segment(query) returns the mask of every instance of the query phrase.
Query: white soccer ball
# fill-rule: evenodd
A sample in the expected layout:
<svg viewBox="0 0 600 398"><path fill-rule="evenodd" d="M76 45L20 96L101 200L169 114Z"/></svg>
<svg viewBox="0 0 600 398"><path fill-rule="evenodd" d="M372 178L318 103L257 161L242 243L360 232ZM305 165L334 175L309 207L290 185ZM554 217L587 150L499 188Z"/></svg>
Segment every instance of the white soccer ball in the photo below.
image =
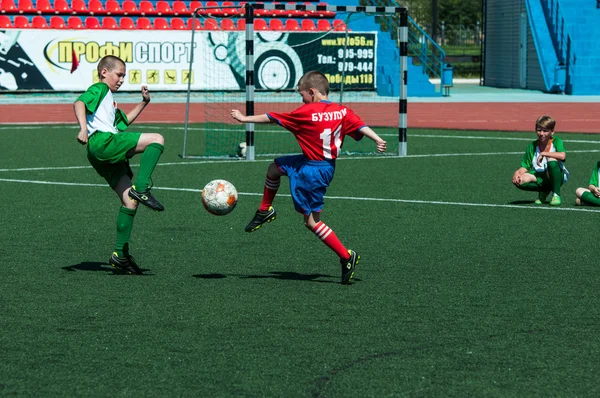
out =
<svg viewBox="0 0 600 398"><path fill-rule="evenodd" d="M246 142L240 142L237 149L237 155L240 157L245 157L246 155L246 151L247 147L246 146Z"/></svg>
<svg viewBox="0 0 600 398"><path fill-rule="evenodd" d="M238 195L237 191L233 184L225 180L217 179L209 182L202 190L202 202L205 208L209 213L220 216L228 214L236 207Z"/></svg>

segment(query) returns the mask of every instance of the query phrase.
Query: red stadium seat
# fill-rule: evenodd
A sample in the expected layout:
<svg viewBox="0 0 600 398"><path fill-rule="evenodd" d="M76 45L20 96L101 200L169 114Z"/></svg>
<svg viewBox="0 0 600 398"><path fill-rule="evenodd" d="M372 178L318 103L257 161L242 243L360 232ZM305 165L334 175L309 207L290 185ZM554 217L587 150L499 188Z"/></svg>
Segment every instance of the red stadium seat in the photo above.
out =
<svg viewBox="0 0 600 398"><path fill-rule="evenodd" d="M72 0L71 4L71 8L75 14L76 13L80 14L83 13L87 13L88 11L86 4L84 0Z"/></svg>
<svg viewBox="0 0 600 398"><path fill-rule="evenodd" d="M9 17L5 15L0 15L0 29L8 28L12 28L13 27L12 24L10 17Z"/></svg>
<svg viewBox="0 0 600 398"><path fill-rule="evenodd" d="M170 29L168 21L164 18L160 17L156 17L154 20L154 29L162 30L166 30Z"/></svg>
<svg viewBox="0 0 600 398"><path fill-rule="evenodd" d="M276 31L280 31L285 30L283 23L281 19L276 19L274 18L270 20L270 25L269 23L270 30Z"/></svg>
<svg viewBox="0 0 600 398"><path fill-rule="evenodd" d="M18 8L19 13L31 13L36 9L33 5L31 0L18 0L17 8Z"/></svg>
<svg viewBox="0 0 600 398"><path fill-rule="evenodd" d="M67 28L70 29L83 29L84 27L82 22L80 18L76 16L72 16L68 18L67 23Z"/></svg>
<svg viewBox="0 0 600 398"><path fill-rule="evenodd" d="M121 8L124 15L139 15L140 13L135 2L131 0L125 0L122 4L122 8Z"/></svg>
<svg viewBox="0 0 600 398"><path fill-rule="evenodd" d="M237 11L239 16L244 16L245 14L245 8L246 2L239 2L237 5Z"/></svg>
<svg viewBox="0 0 600 398"><path fill-rule="evenodd" d="M120 30L121 29L131 30L135 29L135 24L133 20L129 17L121 17L119 23Z"/></svg>
<svg viewBox="0 0 600 398"><path fill-rule="evenodd" d="M336 16L335 12L331 11L316 11L316 12L319 17L332 18ZM326 6L329 4L322 2L321 2L316 5L320 6Z"/></svg>
<svg viewBox="0 0 600 398"><path fill-rule="evenodd" d="M101 1L97 0L89 0L88 7L90 14L95 15L102 15L106 14L106 10L105 10Z"/></svg>
<svg viewBox="0 0 600 398"><path fill-rule="evenodd" d="M237 22L237 30L241 30L242 31L246 29L246 23L244 18L239 18Z"/></svg>
<svg viewBox="0 0 600 398"><path fill-rule="evenodd" d="M224 18L223 20L222 18L220 25L222 30L236 30L236 28L235 24L233 20L229 18Z"/></svg>
<svg viewBox="0 0 600 398"><path fill-rule="evenodd" d="M102 28L105 29L112 30L119 29L119 27L115 18L108 16L102 18Z"/></svg>
<svg viewBox="0 0 600 398"><path fill-rule="evenodd" d="M222 9L221 10L221 15L225 17L230 17L235 15L238 14L238 10L233 2L229 1L224 1L221 5Z"/></svg>
<svg viewBox="0 0 600 398"><path fill-rule="evenodd" d="M195 10L200 8L200 9L204 8L203 3L200 1L191 1L189 7L190 13L194 12ZM201 10L197 11L200 13L203 11Z"/></svg>
<svg viewBox="0 0 600 398"><path fill-rule="evenodd" d="M100 21L99 21L97 17L89 16L91 17L86 17L85 22L85 28L88 29L101 29Z"/></svg>
<svg viewBox="0 0 600 398"><path fill-rule="evenodd" d="M186 15L190 14L190 10L188 10L188 9L185 2L181 1L175 1L172 6L172 10L174 15Z"/></svg>
<svg viewBox="0 0 600 398"><path fill-rule="evenodd" d="M140 14L146 16L153 15L157 14L152 3L148 1L141 1L139 4L139 12Z"/></svg>
<svg viewBox="0 0 600 398"><path fill-rule="evenodd" d="M204 30L219 30L219 26L217 21L213 18L206 18L204 22Z"/></svg>
<svg viewBox="0 0 600 398"><path fill-rule="evenodd" d="M309 19L303 19L301 23L301 27L303 31L316 31L317 29L313 21Z"/></svg>
<svg viewBox="0 0 600 398"><path fill-rule="evenodd" d="M53 10L54 8L55 13L70 13L71 11L70 7L66 0L55 0Z"/></svg>
<svg viewBox="0 0 600 398"><path fill-rule="evenodd" d="M49 24L51 29L65 29L66 27L65 23L62 17L60 16L52 16L50 19L50 24Z"/></svg>
<svg viewBox="0 0 600 398"><path fill-rule="evenodd" d="M123 12L117 0L108 0L105 5L105 9L107 14L110 15L123 15Z"/></svg>
<svg viewBox="0 0 600 398"><path fill-rule="evenodd" d="M144 30L153 29L152 23L149 18L143 17L139 17L137 20L136 25L137 29L142 29Z"/></svg>
<svg viewBox="0 0 600 398"><path fill-rule="evenodd" d="M207 10L207 15L222 15L221 10L219 5L220 4L215 1L207 1L205 5L205 7Z"/></svg>
<svg viewBox="0 0 600 398"><path fill-rule="evenodd" d="M260 18L256 18L254 21L254 30L269 30L269 28L265 19Z"/></svg>
<svg viewBox="0 0 600 398"><path fill-rule="evenodd" d="M171 23L170 25L171 29L178 30L183 30L187 29L187 28L183 19L176 17L171 19Z"/></svg>
<svg viewBox="0 0 600 398"><path fill-rule="evenodd" d="M2 14L14 14L18 13L18 9L13 0L2 0L0 4Z"/></svg>
<svg viewBox="0 0 600 398"><path fill-rule="evenodd" d="M13 24L14 28L30 28L31 26L29 21L27 17L22 15L18 15L14 17L14 21Z"/></svg>
<svg viewBox="0 0 600 398"><path fill-rule="evenodd" d="M194 27L194 30L203 30L200 20L196 18L197 19L189 18L187 26L191 31L192 27ZM193 23L194 22L196 23Z"/></svg>
<svg viewBox="0 0 600 398"><path fill-rule="evenodd" d="M332 28L328 20L322 19L321 19L317 21L317 30L324 31L328 31L332 30Z"/></svg>
<svg viewBox="0 0 600 398"><path fill-rule="evenodd" d="M39 14L45 13L45 14L49 13L54 12L53 8L49 0L37 0L36 3L36 12Z"/></svg>
<svg viewBox="0 0 600 398"><path fill-rule="evenodd" d="M297 20L295 19L287 19L285 23L285 30L292 31L297 31L301 30L300 26Z"/></svg>
<svg viewBox="0 0 600 398"><path fill-rule="evenodd" d="M333 22L333 27L335 31L346 31L347 29L347 27L344 21L339 19L335 19Z"/></svg>
<svg viewBox="0 0 600 398"><path fill-rule="evenodd" d="M156 4L156 11L157 15L173 15L174 13L170 5L167 1L158 1Z"/></svg>
<svg viewBox="0 0 600 398"><path fill-rule="evenodd" d="M38 15L37 15L32 18L32 27L38 29L48 29L49 27L48 23L45 17Z"/></svg>

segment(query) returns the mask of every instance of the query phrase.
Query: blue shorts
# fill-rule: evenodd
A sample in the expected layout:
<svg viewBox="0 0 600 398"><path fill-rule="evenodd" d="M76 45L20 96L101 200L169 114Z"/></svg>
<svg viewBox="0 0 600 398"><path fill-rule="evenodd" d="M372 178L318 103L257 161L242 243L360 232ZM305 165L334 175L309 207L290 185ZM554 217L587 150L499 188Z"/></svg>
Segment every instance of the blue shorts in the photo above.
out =
<svg viewBox="0 0 600 398"><path fill-rule="evenodd" d="M295 155L293 156L286 156L275 159L275 163L281 172L289 178L291 194L296 211L308 216L311 212L320 212L324 204L324 197L327 188L333 179L335 168L335 162L326 160L320 161L309 160L304 155Z"/></svg>

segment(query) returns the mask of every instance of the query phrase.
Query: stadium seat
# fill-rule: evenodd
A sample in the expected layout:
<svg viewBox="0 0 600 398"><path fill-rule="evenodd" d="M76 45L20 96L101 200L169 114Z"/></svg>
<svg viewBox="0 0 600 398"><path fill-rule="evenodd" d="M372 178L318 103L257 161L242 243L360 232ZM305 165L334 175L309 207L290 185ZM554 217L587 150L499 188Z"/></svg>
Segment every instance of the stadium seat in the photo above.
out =
<svg viewBox="0 0 600 398"><path fill-rule="evenodd" d="M222 12L219 5L220 4L215 1L207 1L205 5L207 15L213 15L218 16L222 15Z"/></svg>
<svg viewBox="0 0 600 398"><path fill-rule="evenodd" d="M213 18L206 18L204 22L204 30L219 30L219 26L217 21Z"/></svg>
<svg viewBox="0 0 600 398"><path fill-rule="evenodd" d="M22 14L25 13L31 13L36 9L33 5L31 0L18 0L17 9L18 7L18 12Z"/></svg>
<svg viewBox="0 0 600 398"><path fill-rule="evenodd" d="M70 13L71 11L70 7L66 0L55 0L54 2L54 6L53 8L55 13Z"/></svg>
<svg viewBox="0 0 600 398"><path fill-rule="evenodd" d="M100 22L97 17L90 16L85 18L85 28L88 29L101 29L101 25Z"/></svg>
<svg viewBox="0 0 600 398"><path fill-rule="evenodd" d="M222 18L220 25L222 30L236 30L236 28L235 24L233 20L229 18L224 18L223 20Z"/></svg>
<svg viewBox="0 0 600 398"><path fill-rule="evenodd" d="M5 15L0 15L0 29L8 28L12 28L13 27L12 24L10 17L9 17Z"/></svg>
<svg viewBox="0 0 600 398"><path fill-rule="evenodd" d="M339 19L335 19L333 22L333 27L335 31L346 31L347 29L346 23L343 20Z"/></svg>
<svg viewBox="0 0 600 398"><path fill-rule="evenodd" d="M123 15L123 12L117 0L107 0L105 4L105 8L107 15Z"/></svg>
<svg viewBox="0 0 600 398"><path fill-rule="evenodd" d="M121 17L119 21L119 28L122 29L131 30L135 29L135 24L132 18L128 17Z"/></svg>
<svg viewBox="0 0 600 398"><path fill-rule="evenodd" d="M39 14L45 13L43 14L54 12L53 8L49 0L37 0L36 3L36 12Z"/></svg>
<svg viewBox="0 0 600 398"><path fill-rule="evenodd" d="M60 16L52 16L50 19L50 23L49 25L51 29L65 29L66 27L65 23L62 17Z"/></svg>
<svg viewBox="0 0 600 398"><path fill-rule="evenodd" d="M285 30L283 23L281 19L272 18L269 24L270 30L275 31L280 31Z"/></svg>
<svg viewBox="0 0 600 398"><path fill-rule="evenodd" d="M317 21L317 30L322 31L328 31L332 30L331 24L330 24L328 20L322 19L321 19Z"/></svg>
<svg viewBox="0 0 600 398"><path fill-rule="evenodd" d="M243 16L245 15L245 8L246 2L239 2L237 5L237 9L238 15Z"/></svg>
<svg viewBox="0 0 600 398"><path fill-rule="evenodd" d="M79 14L84 13L88 13L88 10L86 4L84 0L72 0L71 3L71 8L73 12Z"/></svg>
<svg viewBox="0 0 600 398"><path fill-rule="evenodd" d="M30 28L31 26L29 21L27 17L22 15L18 15L14 17L14 21L13 24L14 28Z"/></svg>
<svg viewBox="0 0 600 398"><path fill-rule="evenodd" d="M287 19L285 23L285 30L292 31L298 31L300 30L300 26L297 20L295 19Z"/></svg>
<svg viewBox="0 0 600 398"><path fill-rule="evenodd" d="M119 27L115 18L108 16L102 18L102 28L105 29L112 30L119 29Z"/></svg>
<svg viewBox="0 0 600 398"><path fill-rule="evenodd" d="M320 17L331 18L335 17L336 13L332 11L317 11L316 14ZM322 2L320 2L316 5L319 6L326 6L329 4Z"/></svg>
<svg viewBox="0 0 600 398"><path fill-rule="evenodd" d="M195 10L200 8L200 9L204 8L203 3L200 1L191 1L189 7L190 13L191 13ZM199 13L203 12L201 11L203 10L199 10Z"/></svg>
<svg viewBox="0 0 600 398"><path fill-rule="evenodd" d="M181 18L176 17L171 19L171 23L170 25L171 29L178 30L183 30L187 29L187 28L183 19Z"/></svg>
<svg viewBox="0 0 600 398"><path fill-rule="evenodd" d="M224 1L221 5L222 9L221 10L221 15L225 17L230 17L236 15L238 12L238 10L233 2L229 1Z"/></svg>
<svg viewBox="0 0 600 398"><path fill-rule="evenodd" d="M1 0L0 5L2 14L13 14L18 13L18 9L13 0Z"/></svg>
<svg viewBox="0 0 600 398"><path fill-rule="evenodd" d="M194 30L201 30L203 29L201 23L199 19L190 18L188 21L187 26L187 28L191 30L193 26ZM193 24L194 20L196 22Z"/></svg>
<svg viewBox="0 0 600 398"><path fill-rule="evenodd" d="M190 14L190 10L188 10L188 9L185 2L181 1L175 1L172 6L172 10L174 15L186 15Z"/></svg>
<svg viewBox="0 0 600 398"><path fill-rule="evenodd" d="M148 1L140 1L139 4L139 13L144 16L155 15L156 11L152 3Z"/></svg>
<svg viewBox="0 0 600 398"><path fill-rule="evenodd" d="M254 30L269 30L269 28L265 19L260 18L256 18L254 21Z"/></svg>
<svg viewBox="0 0 600 398"><path fill-rule="evenodd" d="M237 30L244 31L246 27L246 23L244 18L239 18L237 22Z"/></svg>
<svg viewBox="0 0 600 398"><path fill-rule="evenodd" d="M309 19L303 19L301 23L301 27L303 31L316 31L317 29L313 21Z"/></svg>
<svg viewBox="0 0 600 398"><path fill-rule="evenodd" d="M102 15L106 14L106 10L105 10L101 1L97 0L89 0L88 7L90 14L95 15Z"/></svg>
<svg viewBox="0 0 600 398"><path fill-rule="evenodd" d="M123 1L121 9L124 15L139 15L140 13L135 2L131 0L127 0Z"/></svg>
<svg viewBox="0 0 600 398"><path fill-rule="evenodd" d="M170 6L170 4L166 1L158 1L156 4L156 11L157 15L161 16L162 15L173 15L174 13Z"/></svg>
<svg viewBox="0 0 600 398"><path fill-rule="evenodd" d="M166 30L170 29L168 21L164 18L160 17L156 17L155 19L154 17L154 29L162 30Z"/></svg>
<svg viewBox="0 0 600 398"><path fill-rule="evenodd" d="M48 29L49 27L48 23L45 17L38 15L37 15L32 18L32 27L38 29Z"/></svg>
<svg viewBox="0 0 600 398"><path fill-rule="evenodd" d="M67 21L67 28L70 29L83 29L84 27L82 22L80 18L76 16L70 16Z"/></svg>
<svg viewBox="0 0 600 398"><path fill-rule="evenodd" d="M153 29L152 22L146 17L139 17L136 22L136 25L137 29L147 30L152 29Z"/></svg>

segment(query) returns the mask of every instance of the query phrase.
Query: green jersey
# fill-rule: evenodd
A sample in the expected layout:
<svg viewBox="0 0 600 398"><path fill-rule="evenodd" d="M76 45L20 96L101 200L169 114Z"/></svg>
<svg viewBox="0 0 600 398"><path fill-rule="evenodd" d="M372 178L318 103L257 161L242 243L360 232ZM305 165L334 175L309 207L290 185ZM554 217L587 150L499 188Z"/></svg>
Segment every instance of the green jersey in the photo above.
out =
<svg viewBox="0 0 600 398"><path fill-rule="evenodd" d="M124 112L119 109L108 86L102 82L98 82L89 87L86 92L79 96L76 100L83 102L86 107L86 114L88 133L88 137L97 132L106 132L114 134L125 130L129 124L127 117Z"/></svg>
<svg viewBox="0 0 600 398"><path fill-rule="evenodd" d="M599 177L600 161L598 162L597 162L593 170L589 181L589 185L593 185L596 187L598 187L599 181Z"/></svg>
<svg viewBox="0 0 600 398"><path fill-rule="evenodd" d="M549 148L540 149L538 145L538 141L536 140L530 143L526 150L521 162L521 167L526 168L530 173L539 172L547 172L547 160L545 157L540 164L536 163L541 152L566 152L561 138L554 136L549 144ZM566 177L568 176L568 172L562 161L558 161L558 162Z"/></svg>

